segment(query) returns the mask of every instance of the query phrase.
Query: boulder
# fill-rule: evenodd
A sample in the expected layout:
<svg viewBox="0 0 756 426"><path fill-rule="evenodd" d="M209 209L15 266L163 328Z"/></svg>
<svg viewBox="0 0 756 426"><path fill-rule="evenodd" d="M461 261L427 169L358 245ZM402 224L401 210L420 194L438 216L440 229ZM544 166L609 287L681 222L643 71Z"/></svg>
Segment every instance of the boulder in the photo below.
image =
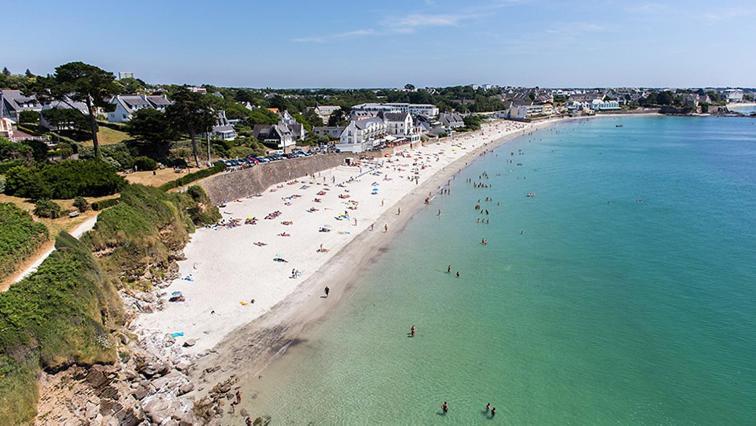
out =
<svg viewBox="0 0 756 426"><path fill-rule="evenodd" d="M96 389L101 387L109 383L109 380L104 367L97 365L93 365L89 370L86 376L86 380L89 385Z"/></svg>
<svg viewBox="0 0 756 426"><path fill-rule="evenodd" d="M187 382L179 386L178 393L179 396L190 392L195 389L194 388L194 384L191 382Z"/></svg>

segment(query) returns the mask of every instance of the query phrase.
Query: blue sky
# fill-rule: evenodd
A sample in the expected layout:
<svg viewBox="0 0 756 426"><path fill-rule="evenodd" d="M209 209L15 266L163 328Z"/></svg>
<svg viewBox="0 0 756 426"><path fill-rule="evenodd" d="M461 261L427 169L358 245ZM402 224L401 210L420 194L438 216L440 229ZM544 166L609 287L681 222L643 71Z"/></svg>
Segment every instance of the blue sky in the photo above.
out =
<svg viewBox="0 0 756 426"><path fill-rule="evenodd" d="M503 0L261 1L185 1L163 0L119 2L4 0L2 10L3 43L0 65L19 73L28 68L38 74L48 73L58 64L81 59L114 72L129 71L151 83L180 83L254 87L397 87L409 82L422 87L477 83L550 87L583 86L756 86L756 0L629 1L609 0Z"/></svg>

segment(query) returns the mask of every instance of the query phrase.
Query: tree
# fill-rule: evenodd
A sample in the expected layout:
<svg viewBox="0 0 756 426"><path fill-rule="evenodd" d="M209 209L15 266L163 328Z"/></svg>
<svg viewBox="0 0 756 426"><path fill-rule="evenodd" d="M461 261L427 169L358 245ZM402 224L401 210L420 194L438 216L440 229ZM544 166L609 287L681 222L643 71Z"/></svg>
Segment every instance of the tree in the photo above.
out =
<svg viewBox="0 0 756 426"><path fill-rule="evenodd" d="M40 100L51 99L65 100L69 98L74 101L85 102L88 112L88 119L94 147L95 157L101 158L98 136L97 135L98 127L96 119L96 107L105 107L112 96L117 93L118 88L113 74L98 67L81 62L72 62L57 67L53 75L37 79L32 90Z"/></svg>
<svg viewBox="0 0 756 426"><path fill-rule="evenodd" d="M121 93L137 94L145 91L147 84L143 81L139 79L133 78L124 78L117 81L117 83L121 89Z"/></svg>
<svg viewBox="0 0 756 426"><path fill-rule="evenodd" d="M2 71L3 75L7 77L11 76L11 72L9 71L7 67L4 67Z"/></svg>
<svg viewBox="0 0 756 426"><path fill-rule="evenodd" d="M177 136L164 113L155 109L142 109L137 111L127 125L127 131L131 136L137 140L137 149L141 155L145 155L155 159L162 160L167 157L173 140Z"/></svg>
<svg viewBox="0 0 756 426"><path fill-rule="evenodd" d="M33 78L34 76L34 74L27 68L25 72L25 76L28 78Z"/></svg>
<svg viewBox="0 0 756 426"><path fill-rule="evenodd" d="M406 84L404 87L405 90L409 91L413 91L417 88L412 84Z"/></svg>
<svg viewBox="0 0 756 426"><path fill-rule="evenodd" d="M200 166L198 154L197 137L201 133L209 132L216 121L216 115L212 106L212 101L208 96L192 92L183 86L172 95L173 103L166 108L166 116L171 127L176 133L184 133L190 136L192 147L192 153L197 167Z"/></svg>
<svg viewBox="0 0 756 426"><path fill-rule="evenodd" d="M33 125L35 126L39 123L40 113L36 111L30 110L24 110L19 113L19 124Z"/></svg>
<svg viewBox="0 0 756 426"><path fill-rule="evenodd" d="M42 115L51 128L55 130L81 130L86 129L88 123L86 118L79 110L71 108L52 108L42 111Z"/></svg>

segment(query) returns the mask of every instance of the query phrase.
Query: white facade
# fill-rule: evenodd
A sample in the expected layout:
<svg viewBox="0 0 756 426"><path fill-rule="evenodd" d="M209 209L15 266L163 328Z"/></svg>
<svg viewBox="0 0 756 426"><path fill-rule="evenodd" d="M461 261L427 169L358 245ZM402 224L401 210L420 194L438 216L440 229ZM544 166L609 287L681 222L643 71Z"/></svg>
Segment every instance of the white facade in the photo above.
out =
<svg viewBox="0 0 756 426"><path fill-rule="evenodd" d="M383 118L386 127L386 131L389 135L396 136L407 136L414 133L414 128L412 116L406 112L404 113L385 113Z"/></svg>
<svg viewBox="0 0 756 426"><path fill-rule="evenodd" d="M510 118L515 119L521 119L519 120L530 118L534 116L551 116L554 112L553 106L550 104L533 104L531 105L526 105L512 106L510 109Z"/></svg>
<svg viewBox="0 0 756 426"><path fill-rule="evenodd" d="M370 118L366 119L358 120L353 121L345 128L340 137L340 141L335 147L342 152L352 152L357 153L367 151L371 149L378 144L380 140L386 135L386 126L383 120L376 118Z"/></svg>
<svg viewBox="0 0 756 426"><path fill-rule="evenodd" d="M595 111L619 110L620 108L619 102L615 100L609 100L607 101L598 99L594 99L591 103L590 108Z"/></svg>
<svg viewBox="0 0 756 426"><path fill-rule="evenodd" d="M729 89L724 91L728 102L742 102L744 94L742 90L736 89Z"/></svg>
<svg viewBox="0 0 756 426"><path fill-rule="evenodd" d="M352 107L353 111L387 112L406 112L415 115L424 115L428 117L434 117L439 114L439 110L436 106L429 104L392 103L365 103L363 104L359 104Z"/></svg>

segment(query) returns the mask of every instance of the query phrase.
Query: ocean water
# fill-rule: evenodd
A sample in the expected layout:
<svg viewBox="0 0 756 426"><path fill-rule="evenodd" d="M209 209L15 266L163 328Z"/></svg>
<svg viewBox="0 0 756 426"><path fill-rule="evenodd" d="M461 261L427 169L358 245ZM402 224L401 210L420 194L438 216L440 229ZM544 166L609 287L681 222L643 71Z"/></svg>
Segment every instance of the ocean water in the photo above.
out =
<svg viewBox="0 0 756 426"><path fill-rule="evenodd" d="M756 424L756 120L732 118L637 117L596 119L562 124L503 145L456 176L450 196L439 196L412 220L403 234L371 265L355 291L321 322L307 339L263 372L262 378L245 382L245 407L253 415L271 414L274 424L674 424L735 425ZM485 170L490 189L474 189L467 179L477 180ZM487 401L498 409L493 420L482 411ZM449 414L440 415L442 401L449 401ZM479 198L487 216L473 210ZM406 336L411 324L417 326L417 337ZM445 273L448 263L461 277ZM479 217L488 217L490 224L475 223Z"/></svg>
<svg viewBox="0 0 756 426"><path fill-rule="evenodd" d="M731 110L745 114L747 114L756 113L756 106L752 104L750 105L735 105L727 107Z"/></svg>

